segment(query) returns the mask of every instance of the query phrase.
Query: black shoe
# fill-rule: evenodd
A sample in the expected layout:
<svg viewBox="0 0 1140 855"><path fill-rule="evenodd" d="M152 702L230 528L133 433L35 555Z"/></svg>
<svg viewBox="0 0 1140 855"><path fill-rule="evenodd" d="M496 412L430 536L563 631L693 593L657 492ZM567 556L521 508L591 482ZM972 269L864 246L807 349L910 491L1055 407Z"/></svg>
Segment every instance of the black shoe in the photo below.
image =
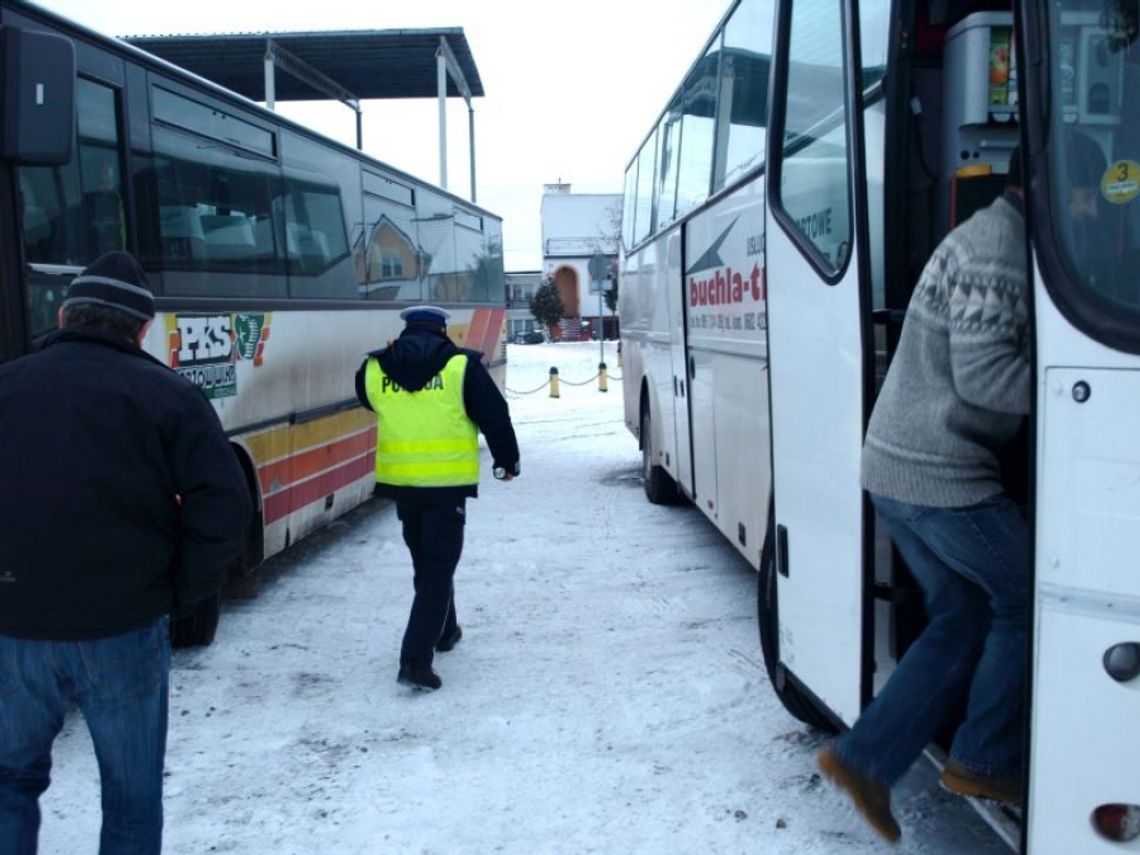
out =
<svg viewBox="0 0 1140 855"><path fill-rule="evenodd" d="M440 639L435 646L435 650L439 652L447 652L453 649L457 643L461 640L463 634L461 627L457 625L451 634Z"/></svg>
<svg viewBox="0 0 1140 855"><path fill-rule="evenodd" d="M399 684L426 691L433 691L441 687L442 681L430 666L417 666L403 663L400 668L397 680Z"/></svg>

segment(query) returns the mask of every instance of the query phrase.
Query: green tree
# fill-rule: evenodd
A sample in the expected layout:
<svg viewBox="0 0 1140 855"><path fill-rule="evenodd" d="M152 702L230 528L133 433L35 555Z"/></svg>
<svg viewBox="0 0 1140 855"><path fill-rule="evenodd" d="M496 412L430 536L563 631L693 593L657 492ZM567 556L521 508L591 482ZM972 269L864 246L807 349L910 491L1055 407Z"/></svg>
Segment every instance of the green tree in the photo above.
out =
<svg viewBox="0 0 1140 855"><path fill-rule="evenodd" d="M504 293L505 289L504 269L501 245L493 241L489 241L480 255L476 257L472 266L467 269L470 276L472 292L471 297L478 301L485 301Z"/></svg>
<svg viewBox="0 0 1140 855"><path fill-rule="evenodd" d="M535 293L529 304L530 310L537 322L548 329L557 326L563 316L564 309L561 297L553 279L553 275L547 275Z"/></svg>

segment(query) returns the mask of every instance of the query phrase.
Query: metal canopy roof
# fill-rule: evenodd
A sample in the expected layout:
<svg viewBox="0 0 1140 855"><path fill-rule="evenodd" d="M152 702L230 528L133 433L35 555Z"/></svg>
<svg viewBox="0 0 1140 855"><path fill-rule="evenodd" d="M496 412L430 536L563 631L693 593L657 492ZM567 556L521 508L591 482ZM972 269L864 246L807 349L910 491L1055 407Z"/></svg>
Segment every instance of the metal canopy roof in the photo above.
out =
<svg viewBox="0 0 1140 855"><path fill-rule="evenodd" d="M463 28L434 28L327 32L149 36L127 37L123 40L172 63L256 101L266 101L264 60L270 43L276 44L317 70L360 99L437 98L436 53L443 37L452 51L473 96L485 95ZM329 96L305 81L289 73L276 76L275 100L323 100ZM449 74L446 85L449 97L462 94Z"/></svg>

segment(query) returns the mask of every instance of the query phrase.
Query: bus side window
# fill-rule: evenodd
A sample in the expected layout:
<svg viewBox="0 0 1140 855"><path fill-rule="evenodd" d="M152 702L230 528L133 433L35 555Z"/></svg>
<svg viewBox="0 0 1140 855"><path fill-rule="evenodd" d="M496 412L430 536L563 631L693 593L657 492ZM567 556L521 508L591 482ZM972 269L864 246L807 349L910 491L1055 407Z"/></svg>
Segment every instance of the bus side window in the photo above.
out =
<svg viewBox="0 0 1140 855"><path fill-rule="evenodd" d="M85 238L81 263L86 264L108 251L126 249L126 229L123 193L117 100L114 90L99 84L80 79L77 86L78 148L82 205L76 213L81 220L77 227Z"/></svg>
<svg viewBox="0 0 1140 855"><path fill-rule="evenodd" d="M682 98L682 114L681 145L676 197L675 216L679 217L701 204L709 195L713 165L717 83L719 78L720 50L720 36L717 37L685 81Z"/></svg>
<svg viewBox="0 0 1140 855"><path fill-rule="evenodd" d="M764 162L766 142L768 71L771 59L772 29L775 13L773 0L744 0L733 13L725 28L716 135L716 152L712 190L719 190L744 173Z"/></svg>

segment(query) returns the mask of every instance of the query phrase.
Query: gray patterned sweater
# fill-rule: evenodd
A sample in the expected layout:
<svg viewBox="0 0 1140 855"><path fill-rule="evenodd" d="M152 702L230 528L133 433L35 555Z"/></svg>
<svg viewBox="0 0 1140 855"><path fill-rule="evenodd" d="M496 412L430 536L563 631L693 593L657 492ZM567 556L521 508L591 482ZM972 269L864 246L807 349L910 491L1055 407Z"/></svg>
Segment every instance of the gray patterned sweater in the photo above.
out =
<svg viewBox="0 0 1140 855"><path fill-rule="evenodd" d="M871 417L862 457L862 480L865 490L899 501L931 507L962 507L980 502L1002 490L997 452L1015 435L1023 415L1029 412L1031 374L1027 327L1028 315L1025 231L1019 198L1005 196L975 214L945 237L927 264L909 303L897 352L891 364Z"/></svg>

